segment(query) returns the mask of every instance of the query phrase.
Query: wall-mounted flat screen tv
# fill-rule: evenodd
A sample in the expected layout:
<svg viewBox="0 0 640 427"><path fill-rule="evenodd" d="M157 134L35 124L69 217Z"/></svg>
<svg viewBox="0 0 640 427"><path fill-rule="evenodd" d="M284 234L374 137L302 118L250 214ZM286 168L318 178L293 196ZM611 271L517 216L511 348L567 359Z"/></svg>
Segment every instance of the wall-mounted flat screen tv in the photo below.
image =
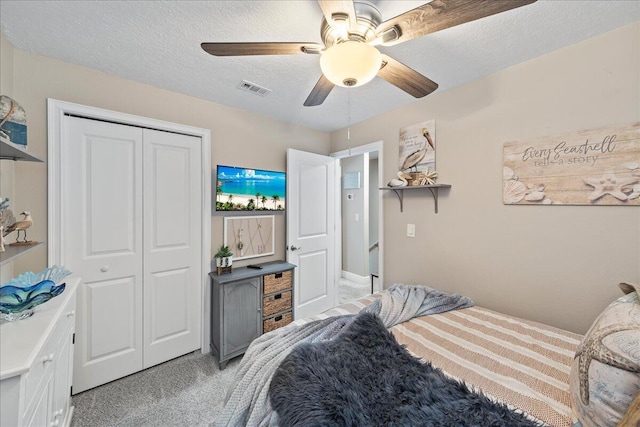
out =
<svg viewBox="0 0 640 427"><path fill-rule="evenodd" d="M286 181L286 173L284 172L218 165L216 177L216 211L283 211L285 207Z"/></svg>

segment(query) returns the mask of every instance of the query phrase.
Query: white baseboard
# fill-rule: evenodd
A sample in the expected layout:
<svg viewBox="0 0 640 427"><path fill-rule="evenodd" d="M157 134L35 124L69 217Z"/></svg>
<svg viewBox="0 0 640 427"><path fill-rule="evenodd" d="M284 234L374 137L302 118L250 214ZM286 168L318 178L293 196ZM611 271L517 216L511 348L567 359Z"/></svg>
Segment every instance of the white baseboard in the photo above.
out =
<svg viewBox="0 0 640 427"><path fill-rule="evenodd" d="M371 283L371 277L369 276L361 276L350 272L344 271L342 271L342 277L348 280L362 285L369 284Z"/></svg>

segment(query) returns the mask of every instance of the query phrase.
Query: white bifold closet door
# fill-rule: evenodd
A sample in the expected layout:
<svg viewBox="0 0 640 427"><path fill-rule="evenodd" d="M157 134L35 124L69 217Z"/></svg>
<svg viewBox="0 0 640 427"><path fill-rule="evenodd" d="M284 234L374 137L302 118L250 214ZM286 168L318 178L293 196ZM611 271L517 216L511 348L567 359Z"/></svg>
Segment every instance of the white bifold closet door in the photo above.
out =
<svg viewBox="0 0 640 427"><path fill-rule="evenodd" d="M66 117L61 151L62 163L62 217L63 261L65 266L84 279L78 293L73 393L78 393L200 348L201 302L201 169L199 158L201 138L75 117Z"/></svg>

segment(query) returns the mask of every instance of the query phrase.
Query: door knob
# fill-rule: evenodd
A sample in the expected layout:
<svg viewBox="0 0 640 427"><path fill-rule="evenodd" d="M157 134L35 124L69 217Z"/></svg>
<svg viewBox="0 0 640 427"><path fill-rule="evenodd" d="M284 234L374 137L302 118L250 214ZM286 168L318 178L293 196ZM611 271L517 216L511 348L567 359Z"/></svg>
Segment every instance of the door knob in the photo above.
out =
<svg viewBox="0 0 640 427"><path fill-rule="evenodd" d="M110 266L106 265L100 268L101 273L102 272L107 272L109 269L109 267Z"/></svg>
<svg viewBox="0 0 640 427"><path fill-rule="evenodd" d="M290 248L291 251L294 251L302 249L302 247L296 247L295 245L291 245Z"/></svg>

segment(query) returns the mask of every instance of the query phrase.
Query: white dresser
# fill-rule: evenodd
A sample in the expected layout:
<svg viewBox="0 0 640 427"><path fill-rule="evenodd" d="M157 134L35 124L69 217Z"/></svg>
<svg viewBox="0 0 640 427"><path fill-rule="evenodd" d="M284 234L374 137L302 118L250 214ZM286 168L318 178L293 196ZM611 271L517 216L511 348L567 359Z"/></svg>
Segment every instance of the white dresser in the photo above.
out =
<svg viewBox="0 0 640 427"><path fill-rule="evenodd" d="M34 313L30 318L0 324L0 426L5 427L38 426L49 427L66 426L70 424L73 409L70 405L73 367L73 343L75 327L75 314L76 292L80 279L71 276L65 279L66 287L62 294L35 308Z"/></svg>

